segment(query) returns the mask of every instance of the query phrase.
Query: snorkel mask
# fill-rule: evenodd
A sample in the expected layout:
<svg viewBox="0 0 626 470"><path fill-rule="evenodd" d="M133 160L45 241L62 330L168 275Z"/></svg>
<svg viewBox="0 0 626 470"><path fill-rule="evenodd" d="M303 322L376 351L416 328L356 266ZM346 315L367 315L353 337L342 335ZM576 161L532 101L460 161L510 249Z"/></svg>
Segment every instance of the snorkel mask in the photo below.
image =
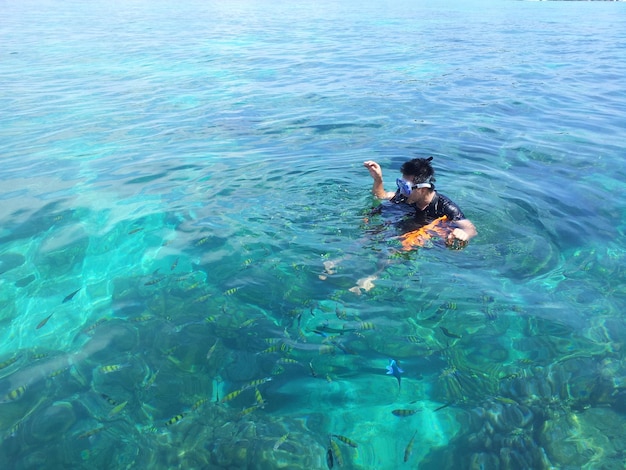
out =
<svg viewBox="0 0 626 470"><path fill-rule="evenodd" d="M428 187L428 188L432 187L431 183L422 183L414 184L410 182L400 178L399 177L396 181L397 186L401 194L406 197L410 196L412 190L422 188Z"/></svg>

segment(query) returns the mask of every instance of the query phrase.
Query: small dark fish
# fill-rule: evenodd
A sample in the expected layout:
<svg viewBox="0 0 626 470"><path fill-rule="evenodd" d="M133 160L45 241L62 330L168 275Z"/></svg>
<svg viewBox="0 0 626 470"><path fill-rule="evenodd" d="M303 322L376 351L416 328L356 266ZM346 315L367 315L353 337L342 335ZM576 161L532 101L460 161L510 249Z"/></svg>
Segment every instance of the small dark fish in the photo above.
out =
<svg viewBox="0 0 626 470"><path fill-rule="evenodd" d="M100 396L106 400L108 404L112 406L116 406L120 404L119 403L109 396L104 394L105 393L101 393Z"/></svg>
<svg viewBox="0 0 626 470"><path fill-rule="evenodd" d="M41 328L46 324L53 314L50 314L50 315L41 321L40 322L36 327L36 329L40 329Z"/></svg>
<svg viewBox="0 0 626 470"><path fill-rule="evenodd" d="M438 411L447 407L451 406L454 402L449 402L434 409L434 411Z"/></svg>
<svg viewBox="0 0 626 470"><path fill-rule="evenodd" d="M338 319L344 320L348 317L347 316L345 309L343 310L340 309L338 303L336 306L335 312Z"/></svg>
<svg viewBox="0 0 626 470"><path fill-rule="evenodd" d="M65 303L73 299L73 297L82 289L80 288L76 290L68 295L63 299L62 303Z"/></svg>
<svg viewBox="0 0 626 470"><path fill-rule="evenodd" d="M329 447L327 450L326 459L328 468L331 469L334 467L334 461L332 451L333 450Z"/></svg>
<svg viewBox="0 0 626 470"><path fill-rule="evenodd" d="M353 328L344 328L340 329L331 327L326 324L322 324L317 326L313 331L314 332L318 334L328 333L335 334L343 335L344 333L357 331Z"/></svg>
<svg viewBox="0 0 626 470"><path fill-rule="evenodd" d="M130 235L137 233L145 229L142 227L138 227L140 228L135 228L130 230L128 233Z"/></svg>
<svg viewBox="0 0 626 470"><path fill-rule="evenodd" d="M95 435L99 433L105 429L105 426L101 426L86 431L82 433L77 436L78 439L83 439L88 438Z"/></svg>
<svg viewBox="0 0 626 470"><path fill-rule="evenodd" d="M331 341L331 343L343 352L345 353L343 354L354 354L354 352L345 347L340 341Z"/></svg>
<svg viewBox="0 0 626 470"><path fill-rule="evenodd" d="M405 417L410 416L416 413L421 410L403 409L396 409L391 412L396 416L401 417Z"/></svg>
<svg viewBox="0 0 626 470"><path fill-rule="evenodd" d="M401 387L401 375L404 371L400 368L395 360L391 359L390 360L390 364L386 367L387 371L387 375L392 375L396 378L398 382L399 388Z"/></svg>
<svg viewBox="0 0 626 470"><path fill-rule="evenodd" d="M178 256L172 264L170 268L170 270L174 271L173 270L177 267L179 260Z"/></svg>
<svg viewBox="0 0 626 470"><path fill-rule="evenodd" d="M452 338L459 339L461 339L461 336L450 332L448 329L442 326L440 326L440 328L445 336Z"/></svg>

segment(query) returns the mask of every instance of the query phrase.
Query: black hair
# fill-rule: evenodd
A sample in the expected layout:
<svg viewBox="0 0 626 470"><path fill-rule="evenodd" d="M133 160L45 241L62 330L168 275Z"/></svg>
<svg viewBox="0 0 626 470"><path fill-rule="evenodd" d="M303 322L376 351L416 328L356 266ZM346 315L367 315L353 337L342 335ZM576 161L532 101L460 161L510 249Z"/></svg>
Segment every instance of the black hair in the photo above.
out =
<svg viewBox="0 0 626 470"><path fill-rule="evenodd" d="M430 162L434 159L432 156L425 158L415 158L404 163L401 168L401 171L403 175L411 176L413 179L413 183L417 184L424 183L430 183L434 190L434 183L436 180L434 176L434 170Z"/></svg>

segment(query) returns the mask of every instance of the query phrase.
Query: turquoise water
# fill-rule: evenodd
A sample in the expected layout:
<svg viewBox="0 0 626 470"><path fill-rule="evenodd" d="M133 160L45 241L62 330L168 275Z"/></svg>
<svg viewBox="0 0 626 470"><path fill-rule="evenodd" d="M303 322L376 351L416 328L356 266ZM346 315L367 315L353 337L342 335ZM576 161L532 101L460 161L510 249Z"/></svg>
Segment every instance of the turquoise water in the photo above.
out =
<svg viewBox="0 0 626 470"><path fill-rule="evenodd" d="M424 468L623 468L626 449L625 241L626 13L623 2L251 2L157 1L97 2L5 1L0 29L0 150L0 464L2 468L327 469L329 448L334 467L367 469ZM398 256L397 232L382 215L372 215L371 179L361 163L372 158L383 166L388 191L405 159L433 154L439 190L456 201L477 227L480 235L463 251L446 250L438 243ZM351 292L357 281L381 269L371 291ZM403 368L401 384L385 370L392 358ZM324 262L337 263L333 274L324 273Z"/></svg>

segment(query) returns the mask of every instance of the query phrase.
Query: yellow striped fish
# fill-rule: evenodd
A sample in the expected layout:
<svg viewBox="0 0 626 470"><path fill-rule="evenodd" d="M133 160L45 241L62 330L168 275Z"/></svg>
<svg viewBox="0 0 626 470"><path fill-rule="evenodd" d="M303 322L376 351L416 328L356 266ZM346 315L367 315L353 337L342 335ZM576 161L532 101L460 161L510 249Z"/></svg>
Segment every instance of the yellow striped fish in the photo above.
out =
<svg viewBox="0 0 626 470"><path fill-rule="evenodd" d="M152 373L142 385L143 388L146 389L150 388L154 383L159 373L159 370L156 370L156 371Z"/></svg>
<svg viewBox="0 0 626 470"><path fill-rule="evenodd" d="M202 398L195 402L193 406L192 405L192 410L196 410L206 402L208 401L208 398Z"/></svg>
<svg viewBox="0 0 626 470"><path fill-rule="evenodd" d="M51 372L48 376L48 378L52 378L56 377L69 369L69 367L65 367L65 368L58 369Z"/></svg>
<svg viewBox="0 0 626 470"><path fill-rule="evenodd" d="M245 416L251 413L260 407L256 404L242 410L239 414L240 417Z"/></svg>
<svg viewBox="0 0 626 470"><path fill-rule="evenodd" d="M109 418L119 413L124 409L128 402L129 401L124 401L116 406L109 412L108 416Z"/></svg>
<svg viewBox="0 0 626 470"><path fill-rule="evenodd" d="M170 426L178 422L184 418L184 417L188 414L184 412L182 413L177 415L171 418L167 421L165 422L165 426Z"/></svg>
<svg viewBox="0 0 626 470"><path fill-rule="evenodd" d="M277 360L277 364L298 364L300 363L296 360L292 358L280 358Z"/></svg>
<svg viewBox="0 0 626 470"><path fill-rule="evenodd" d="M260 351L259 354L265 354L277 352L279 350L280 346L279 344L275 344L269 347L264 350Z"/></svg>
<svg viewBox="0 0 626 470"><path fill-rule="evenodd" d="M9 392L5 397L5 401L13 401L17 400L23 396L26 390L26 386L23 385Z"/></svg>
<svg viewBox="0 0 626 470"><path fill-rule="evenodd" d="M209 294L211 293L207 294L206 294L199 297L194 300L193 303L202 303L209 299L214 294Z"/></svg>
<svg viewBox="0 0 626 470"><path fill-rule="evenodd" d="M88 438L99 433L106 428L104 427L106 426L101 426L86 431L78 435L77 438L80 439Z"/></svg>
<svg viewBox="0 0 626 470"><path fill-rule="evenodd" d="M199 281L192 284L186 288L185 287L185 291L190 291L198 287L201 283L201 281Z"/></svg>
<svg viewBox="0 0 626 470"><path fill-rule="evenodd" d="M286 434L280 437L276 442L273 447L273 450L276 451L287 439L289 435L289 433L286 433Z"/></svg>
<svg viewBox="0 0 626 470"><path fill-rule="evenodd" d="M242 390L249 388L256 387L272 380L272 379L273 378L268 376L263 378L254 380L248 383L243 387L242 386Z"/></svg>
<svg viewBox="0 0 626 470"><path fill-rule="evenodd" d="M256 323L258 319L254 318L251 318L246 320L239 325L239 328L246 328Z"/></svg>
<svg viewBox="0 0 626 470"><path fill-rule="evenodd" d="M83 333L88 334L90 333L96 328L100 325L109 320L106 318L102 318L98 320L93 324L87 327L83 330Z"/></svg>
<svg viewBox="0 0 626 470"><path fill-rule="evenodd" d="M143 315L131 318L130 321L136 323L140 322L144 322L152 319L155 316L148 314L144 314L146 315Z"/></svg>
<svg viewBox="0 0 626 470"><path fill-rule="evenodd" d="M8 367L17 361L21 356L22 355L17 355L1 363L0 364L0 370Z"/></svg>
<svg viewBox="0 0 626 470"><path fill-rule="evenodd" d="M130 366L130 364L114 364L110 365L100 366L99 371L106 374L111 373Z"/></svg>
<svg viewBox="0 0 626 470"><path fill-rule="evenodd" d="M255 399L258 406L262 408L264 407L265 402L258 388L255 388Z"/></svg>
<svg viewBox="0 0 626 470"><path fill-rule="evenodd" d="M332 434L331 436L354 448L358 448L358 444L349 438L342 435Z"/></svg>
<svg viewBox="0 0 626 470"><path fill-rule="evenodd" d="M219 341L217 338L215 342L208 351L206 357L207 362L210 359L214 352L216 348Z"/></svg>
<svg viewBox="0 0 626 470"><path fill-rule="evenodd" d="M221 403L224 403L232 400L241 394L244 389L239 389L232 392L231 392L222 398Z"/></svg>
<svg viewBox="0 0 626 470"><path fill-rule="evenodd" d="M344 460L343 461L343 456L339 447L336 442L331 439L330 440L330 447L335 460L339 466L343 466Z"/></svg>
<svg viewBox="0 0 626 470"><path fill-rule="evenodd" d="M415 437L417 433L417 431L416 430L413 436L405 449L404 456L404 462L407 462L412 452Z"/></svg>

